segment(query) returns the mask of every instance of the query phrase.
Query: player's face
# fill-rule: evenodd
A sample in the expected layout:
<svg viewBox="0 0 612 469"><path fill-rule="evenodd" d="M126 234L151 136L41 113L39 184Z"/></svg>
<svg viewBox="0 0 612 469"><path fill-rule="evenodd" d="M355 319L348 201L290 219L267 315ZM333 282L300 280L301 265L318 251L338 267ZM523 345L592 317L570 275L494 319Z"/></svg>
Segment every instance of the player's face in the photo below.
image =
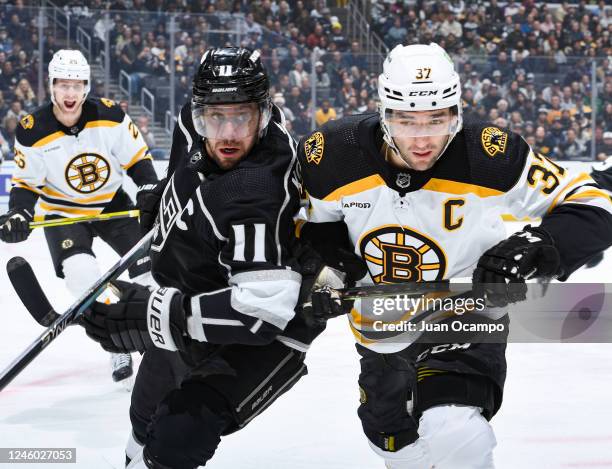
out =
<svg viewBox="0 0 612 469"><path fill-rule="evenodd" d="M211 158L223 169L231 169L248 154L256 142L259 126L260 111L256 102L230 105L209 106L204 110L199 120L202 124L202 130L206 139L207 151Z"/></svg>
<svg viewBox="0 0 612 469"><path fill-rule="evenodd" d="M410 112L389 110L386 119L387 124L395 143L399 150L401 158L408 167L422 172L432 167L440 155L457 124L457 117L451 113L450 108L430 111L416 111Z"/></svg>
<svg viewBox="0 0 612 469"><path fill-rule="evenodd" d="M75 116L80 114L83 103L85 99L85 82L82 80L56 79L53 86L53 91L57 107L62 114L68 116Z"/></svg>

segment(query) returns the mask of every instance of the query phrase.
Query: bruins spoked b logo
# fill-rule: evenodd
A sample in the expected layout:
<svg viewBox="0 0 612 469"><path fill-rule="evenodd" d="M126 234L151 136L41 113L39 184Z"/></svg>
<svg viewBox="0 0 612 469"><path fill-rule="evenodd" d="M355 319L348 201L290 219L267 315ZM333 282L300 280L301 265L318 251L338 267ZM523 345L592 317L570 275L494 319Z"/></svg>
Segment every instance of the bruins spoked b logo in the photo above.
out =
<svg viewBox="0 0 612 469"><path fill-rule="evenodd" d="M111 171L109 163L100 155L93 153L84 153L76 156L69 162L66 168L65 175L68 185L78 192L86 194L94 192L104 186L109 179Z"/></svg>
<svg viewBox="0 0 612 469"><path fill-rule="evenodd" d="M365 260L374 283L390 283L413 282L442 280L446 270L447 263L445 254L439 246L431 239L411 229L397 225L390 225L377 228L364 235L359 244L363 259Z"/></svg>

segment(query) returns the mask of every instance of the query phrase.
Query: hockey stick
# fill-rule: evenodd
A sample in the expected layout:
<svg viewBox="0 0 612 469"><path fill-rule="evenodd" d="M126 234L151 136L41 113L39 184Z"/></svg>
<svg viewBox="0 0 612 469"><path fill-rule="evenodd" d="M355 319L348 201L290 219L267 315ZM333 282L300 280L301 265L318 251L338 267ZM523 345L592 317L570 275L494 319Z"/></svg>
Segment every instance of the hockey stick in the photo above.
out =
<svg viewBox="0 0 612 469"><path fill-rule="evenodd" d="M61 315L54 311L28 263L22 258L12 258L7 265L8 275L19 297L30 313L38 322L44 325L50 324L47 330L43 333L4 370L0 376L0 392L20 373L68 326L74 324L78 318L95 300L104 290L108 283L116 279L142 255L148 251L154 233L152 229L127 253L112 267L70 307Z"/></svg>
<svg viewBox="0 0 612 469"><path fill-rule="evenodd" d="M29 223L29 228L33 229L36 228L44 228L69 225L80 223L85 223L115 219L139 217L139 210L130 210L126 211L109 213L103 213L96 215L92 215L70 218L62 218L46 220L35 216L36 221Z"/></svg>
<svg viewBox="0 0 612 469"><path fill-rule="evenodd" d="M370 285L338 289L341 299L350 300L370 298L374 298L391 297L401 295L409 295L449 291L449 281L433 281L431 282L415 282L392 284L388 284Z"/></svg>

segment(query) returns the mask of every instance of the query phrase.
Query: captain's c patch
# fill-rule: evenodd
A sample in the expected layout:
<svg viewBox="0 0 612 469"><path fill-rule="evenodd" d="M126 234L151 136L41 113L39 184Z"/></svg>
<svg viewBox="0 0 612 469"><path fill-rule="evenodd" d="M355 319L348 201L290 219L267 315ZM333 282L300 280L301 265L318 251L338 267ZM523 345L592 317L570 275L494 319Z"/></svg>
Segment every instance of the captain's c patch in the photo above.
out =
<svg viewBox="0 0 612 469"><path fill-rule="evenodd" d="M319 164L323 156L324 146L324 138L322 132L316 132L306 140L304 144L306 159L308 163L312 163Z"/></svg>
<svg viewBox="0 0 612 469"><path fill-rule="evenodd" d="M508 138L508 134L495 127L485 127L481 134L481 141L483 148L489 157L493 157L498 153L504 153L506 148Z"/></svg>

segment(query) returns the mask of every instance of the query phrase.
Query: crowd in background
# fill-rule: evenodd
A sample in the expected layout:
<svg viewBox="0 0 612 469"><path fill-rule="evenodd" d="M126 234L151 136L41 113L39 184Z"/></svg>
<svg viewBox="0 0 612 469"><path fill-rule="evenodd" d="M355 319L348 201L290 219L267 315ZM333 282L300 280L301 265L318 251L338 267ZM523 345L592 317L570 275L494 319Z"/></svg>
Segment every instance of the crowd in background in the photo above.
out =
<svg viewBox="0 0 612 469"><path fill-rule="evenodd" d="M519 133L538 151L557 159L589 159L591 154L592 118L596 114L596 158L612 155L612 8L605 1L555 5L527 0L520 2L409 1L370 1L367 13L375 31L390 48L397 44L438 42L453 57L462 78L465 121L486 120ZM91 33L93 61L98 61L107 32L110 39L111 75L115 79L121 69L130 76L134 100L138 101L143 86L153 92L159 113L154 116L158 124L163 121L163 110L168 108L172 92L177 109L190 97L191 77L206 47L237 44L260 49L271 78L273 102L284 110L295 137L310 132L313 119L318 124L346 115L377 110L375 61L363 53L364 45L346 35L346 19L337 8L345 3L323 0L189 1L147 0L71 1L65 9L71 16L71 38L79 26ZM18 1L0 5L0 152L9 156L18 120L38 105L38 41L37 10ZM44 33L43 58L44 69L54 52L65 44L47 27ZM168 12L176 12L175 50L170 50ZM168 81L174 59L176 87L170 91ZM93 93L103 91L104 83L93 81ZM108 22L100 11L111 10ZM45 81L43 101L49 99ZM596 89L591 89L595 72ZM146 127L150 123L143 119L140 124ZM109 96L119 100L125 96Z"/></svg>

